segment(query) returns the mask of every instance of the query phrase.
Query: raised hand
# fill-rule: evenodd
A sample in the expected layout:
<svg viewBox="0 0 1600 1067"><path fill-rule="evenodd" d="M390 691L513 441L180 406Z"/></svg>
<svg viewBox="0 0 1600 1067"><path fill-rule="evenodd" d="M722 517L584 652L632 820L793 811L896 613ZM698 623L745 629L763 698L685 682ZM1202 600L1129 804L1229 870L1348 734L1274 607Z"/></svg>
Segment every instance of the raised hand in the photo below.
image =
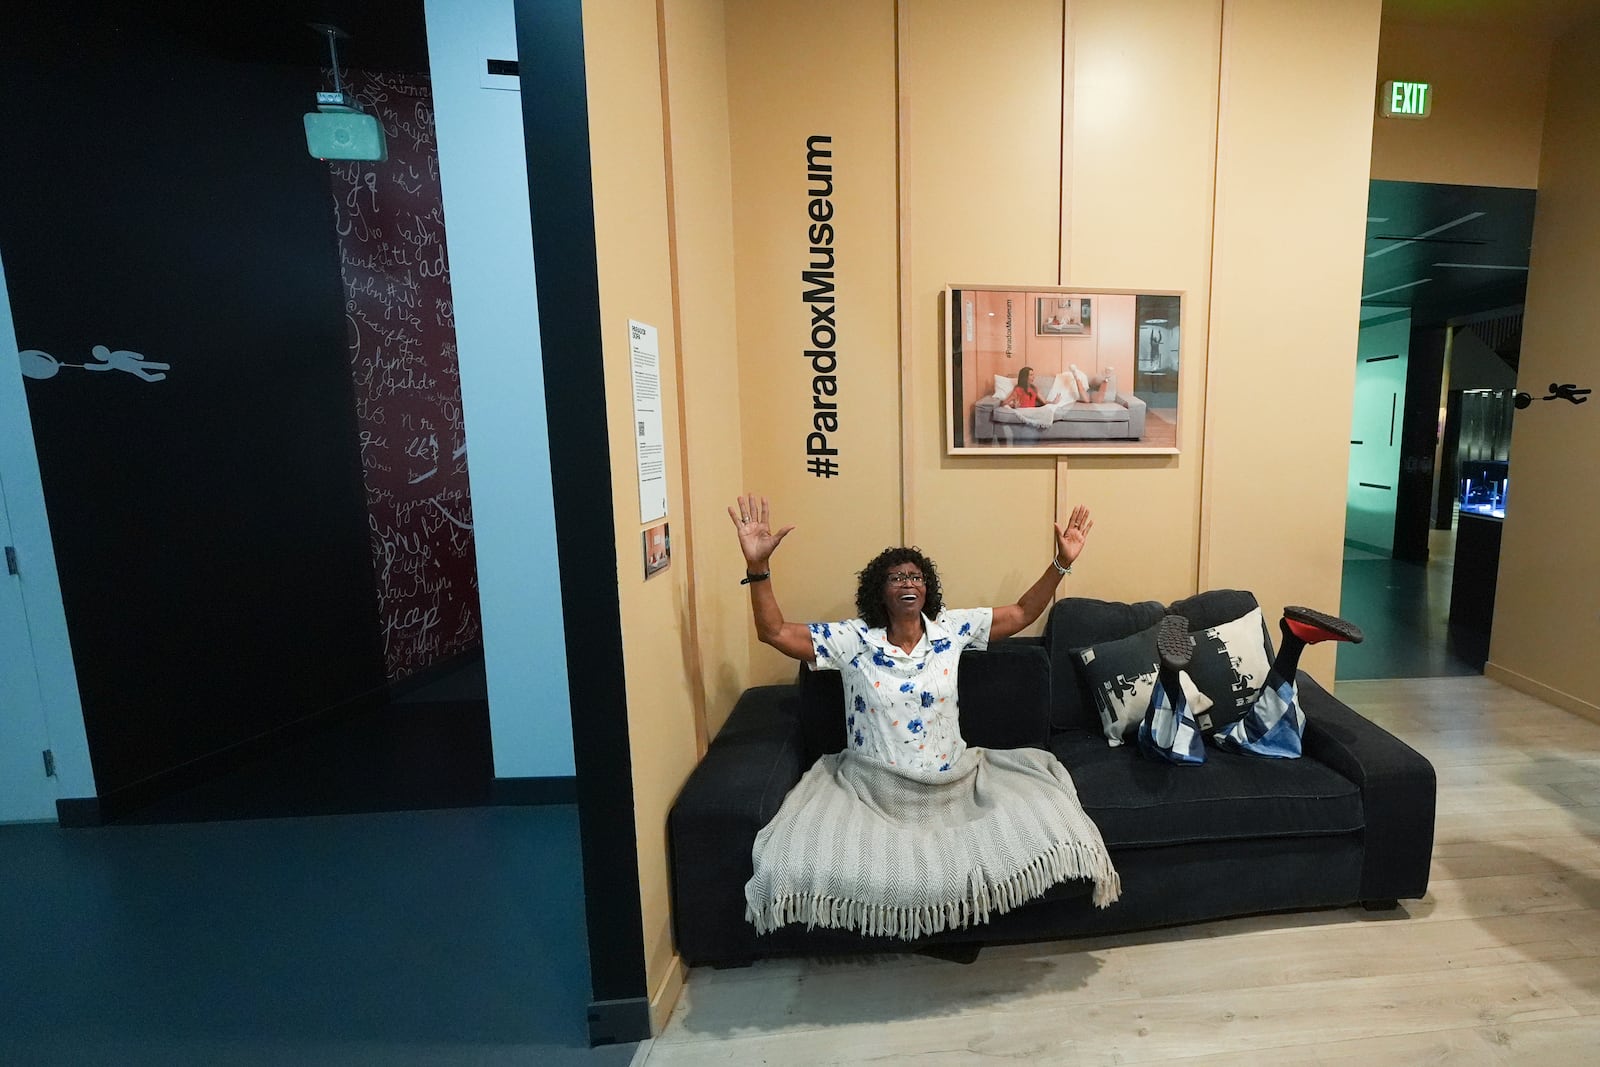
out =
<svg viewBox="0 0 1600 1067"><path fill-rule="evenodd" d="M781 541L794 529L793 525L783 527L775 533L771 530L769 518L769 506L767 498L748 494L738 498L737 505L728 507L728 513L737 530L741 549L747 564L753 567L764 566Z"/></svg>
<svg viewBox="0 0 1600 1067"><path fill-rule="evenodd" d="M1059 523L1054 524L1056 540L1056 556L1063 566L1071 566L1082 551L1093 524L1088 507L1079 504L1074 509L1068 522L1064 527Z"/></svg>

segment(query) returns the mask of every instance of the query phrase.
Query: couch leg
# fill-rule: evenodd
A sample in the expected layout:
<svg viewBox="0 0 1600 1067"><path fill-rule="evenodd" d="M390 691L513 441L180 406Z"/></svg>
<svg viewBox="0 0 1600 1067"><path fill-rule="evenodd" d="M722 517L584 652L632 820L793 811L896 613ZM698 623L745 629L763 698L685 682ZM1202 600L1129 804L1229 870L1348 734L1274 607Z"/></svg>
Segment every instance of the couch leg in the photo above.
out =
<svg viewBox="0 0 1600 1067"><path fill-rule="evenodd" d="M1384 900L1374 900L1362 901L1361 905L1364 910L1371 912L1380 912L1396 910L1399 906L1398 900L1394 899L1386 899Z"/></svg>

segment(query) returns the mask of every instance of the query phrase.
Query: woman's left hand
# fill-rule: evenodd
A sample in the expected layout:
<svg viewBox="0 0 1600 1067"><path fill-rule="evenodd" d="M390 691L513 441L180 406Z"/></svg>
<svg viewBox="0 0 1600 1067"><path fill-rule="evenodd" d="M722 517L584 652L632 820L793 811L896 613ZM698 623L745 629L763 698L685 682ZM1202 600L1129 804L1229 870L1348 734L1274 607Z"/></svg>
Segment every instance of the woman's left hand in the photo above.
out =
<svg viewBox="0 0 1600 1067"><path fill-rule="evenodd" d="M1062 565L1070 567L1083 550L1088 534L1094 524L1087 506L1079 505L1074 508L1068 523L1064 526L1059 523L1054 524L1056 539L1056 557Z"/></svg>

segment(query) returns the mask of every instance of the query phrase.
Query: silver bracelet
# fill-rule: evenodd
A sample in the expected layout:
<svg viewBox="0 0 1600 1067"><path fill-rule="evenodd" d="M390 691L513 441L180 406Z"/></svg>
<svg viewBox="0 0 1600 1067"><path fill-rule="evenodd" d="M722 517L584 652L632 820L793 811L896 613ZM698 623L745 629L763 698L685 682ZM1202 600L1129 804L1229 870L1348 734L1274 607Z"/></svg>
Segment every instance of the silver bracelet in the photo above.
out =
<svg viewBox="0 0 1600 1067"><path fill-rule="evenodd" d="M1060 564L1058 557L1052 557L1052 563L1059 575L1064 576L1072 573L1072 566L1068 565L1064 567Z"/></svg>

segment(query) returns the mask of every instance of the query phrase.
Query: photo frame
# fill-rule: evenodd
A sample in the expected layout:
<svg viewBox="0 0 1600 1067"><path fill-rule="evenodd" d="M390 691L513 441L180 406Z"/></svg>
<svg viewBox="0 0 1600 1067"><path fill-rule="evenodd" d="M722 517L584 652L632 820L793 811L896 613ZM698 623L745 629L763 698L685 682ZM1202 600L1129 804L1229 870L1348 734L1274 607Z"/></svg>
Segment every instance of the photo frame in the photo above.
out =
<svg viewBox="0 0 1600 1067"><path fill-rule="evenodd" d="M1175 454L1179 453L1184 293L1171 290L949 285L944 294L943 312L946 454L954 456Z"/></svg>
<svg viewBox="0 0 1600 1067"><path fill-rule="evenodd" d="M669 567L671 560L671 547L669 523L662 522L649 527L642 532L642 545L644 578L648 580Z"/></svg>
<svg viewBox="0 0 1600 1067"><path fill-rule="evenodd" d="M1092 296L1036 296L1035 301L1035 334L1042 337L1051 336L1082 335L1091 333L1092 317Z"/></svg>

